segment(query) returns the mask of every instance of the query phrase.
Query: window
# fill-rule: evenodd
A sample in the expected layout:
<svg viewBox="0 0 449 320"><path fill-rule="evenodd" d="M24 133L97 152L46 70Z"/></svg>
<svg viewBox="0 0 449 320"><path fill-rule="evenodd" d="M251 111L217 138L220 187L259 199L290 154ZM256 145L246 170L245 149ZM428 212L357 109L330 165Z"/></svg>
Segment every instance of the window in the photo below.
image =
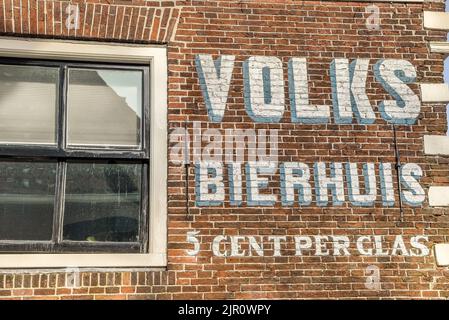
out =
<svg viewBox="0 0 449 320"><path fill-rule="evenodd" d="M0 63L2 78L0 88L0 232L0 268L91 268L166 267L167 260L167 47L158 46L58 40L0 38ZM5 90L5 83L10 83L10 87Z"/></svg>
<svg viewBox="0 0 449 320"><path fill-rule="evenodd" d="M0 250L22 252L146 252L148 245L147 229L149 160L148 90L149 66L100 64L14 59L1 59L0 64Z"/></svg>

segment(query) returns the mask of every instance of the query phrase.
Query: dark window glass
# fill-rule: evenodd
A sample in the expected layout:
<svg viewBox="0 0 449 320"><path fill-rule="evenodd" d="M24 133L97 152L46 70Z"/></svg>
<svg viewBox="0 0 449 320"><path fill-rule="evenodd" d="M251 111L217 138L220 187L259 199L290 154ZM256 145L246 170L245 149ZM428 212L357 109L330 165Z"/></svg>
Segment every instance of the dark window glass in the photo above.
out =
<svg viewBox="0 0 449 320"><path fill-rule="evenodd" d="M139 219L140 215L142 166L138 164L103 164L81 163L68 163L67 168L64 219L64 240L89 241L138 242Z"/></svg>
<svg viewBox="0 0 449 320"><path fill-rule="evenodd" d="M52 231L54 210L56 171L56 163L20 162L0 162L0 240L51 240L52 236Z"/></svg>
<svg viewBox="0 0 449 320"><path fill-rule="evenodd" d="M108 63L88 63L0 58L0 252L63 252L108 253L147 252L148 246L147 211L148 205L149 123L149 67L144 65L116 65Z"/></svg>
<svg viewBox="0 0 449 320"><path fill-rule="evenodd" d="M68 126L67 142L69 146L78 145L82 146L121 147L127 147L136 148L140 146L140 132L142 112L142 71L78 69L69 69L68 94L68 116L67 120Z"/></svg>
<svg viewBox="0 0 449 320"><path fill-rule="evenodd" d="M19 144L56 144L56 124L58 101L58 87L59 69L54 67L27 66L7 65L0 65L0 143Z"/></svg>

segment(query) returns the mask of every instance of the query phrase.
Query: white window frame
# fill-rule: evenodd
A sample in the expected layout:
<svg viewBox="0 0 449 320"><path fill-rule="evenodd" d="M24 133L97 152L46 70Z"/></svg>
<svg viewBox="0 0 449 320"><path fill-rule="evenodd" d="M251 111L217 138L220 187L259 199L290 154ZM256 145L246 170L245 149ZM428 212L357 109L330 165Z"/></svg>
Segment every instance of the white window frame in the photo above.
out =
<svg viewBox="0 0 449 320"><path fill-rule="evenodd" d="M64 254L30 253L16 254L0 253L0 268L92 268L111 267L115 268L152 267L165 267L167 263L167 102L167 48L163 46L120 44L59 40L23 39L0 37L0 57L9 57L39 59L68 60L96 62L103 62L148 64L150 68L150 138L149 223L149 252L132 254L121 253L105 254L101 253L83 254Z"/></svg>

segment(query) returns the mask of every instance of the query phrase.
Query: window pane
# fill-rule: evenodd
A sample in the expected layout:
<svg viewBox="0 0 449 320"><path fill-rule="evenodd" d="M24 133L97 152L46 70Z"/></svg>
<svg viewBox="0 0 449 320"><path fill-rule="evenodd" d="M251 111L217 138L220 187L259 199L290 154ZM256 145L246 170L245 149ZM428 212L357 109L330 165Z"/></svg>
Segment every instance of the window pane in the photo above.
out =
<svg viewBox="0 0 449 320"><path fill-rule="evenodd" d="M141 196L141 164L102 164L68 163L67 167L64 221L64 228L63 232L65 240L90 241L138 242L138 236Z"/></svg>
<svg viewBox="0 0 449 320"><path fill-rule="evenodd" d="M0 162L0 240L51 240L52 232L56 174L56 163L16 162Z"/></svg>
<svg viewBox="0 0 449 320"><path fill-rule="evenodd" d="M67 141L68 145L79 145L136 147L140 146L140 133L142 110L142 71L112 70L69 69L68 103L68 134Z"/></svg>
<svg viewBox="0 0 449 320"><path fill-rule="evenodd" d="M11 143L16 144L20 143L37 144L56 144L56 122L58 102L58 87L59 69L50 67L30 66L0 65L0 143Z"/></svg>

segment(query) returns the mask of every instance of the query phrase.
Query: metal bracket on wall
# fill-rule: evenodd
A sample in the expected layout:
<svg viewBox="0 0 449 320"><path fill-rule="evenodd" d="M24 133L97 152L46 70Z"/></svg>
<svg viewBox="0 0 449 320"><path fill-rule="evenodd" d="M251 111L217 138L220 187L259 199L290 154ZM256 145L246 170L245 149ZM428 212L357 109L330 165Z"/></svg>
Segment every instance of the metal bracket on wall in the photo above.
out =
<svg viewBox="0 0 449 320"><path fill-rule="evenodd" d="M185 202L186 210L186 219L191 222L192 218L190 211L189 196L189 182L190 160L190 152L189 154L190 141L188 131L188 124L186 120L184 123L184 150L183 154L184 156L185 186L185 190L186 204Z"/></svg>
<svg viewBox="0 0 449 320"><path fill-rule="evenodd" d="M400 218L400 222L404 222L404 215L402 201L402 190L400 178L401 168L401 163L400 154L397 142L397 138L396 127L393 123L392 127L393 127L394 140L395 156L396 162L395 166L397 175L397 181L399 198Z"/></svg>

